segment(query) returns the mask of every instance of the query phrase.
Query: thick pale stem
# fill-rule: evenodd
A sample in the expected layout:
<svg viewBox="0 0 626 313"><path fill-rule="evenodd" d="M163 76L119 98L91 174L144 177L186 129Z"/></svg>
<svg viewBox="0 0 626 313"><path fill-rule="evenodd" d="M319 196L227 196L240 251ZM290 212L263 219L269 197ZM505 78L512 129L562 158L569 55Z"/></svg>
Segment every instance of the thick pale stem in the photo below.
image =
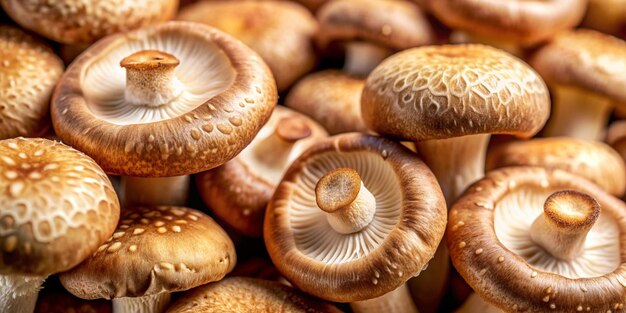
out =
<svg viewBox="0 0 626 313"><path fill-rule="evenodd" d="M554 102L551 117L546 126L544 133L547 136L564 136L592 140L600 140L604 133L613 105L609 98L601 96L592 92L588 92L577 88L562 86L553 86L552 90Z"/></svg>
<svg viewBox="0 0 626 313"><path fill-rule="evenodd" d="M560 259L570 261L582 253L587 234L591 229L598 218L600 213L600 206L594 198L586 194L580 192L569 190L557 192L548 197L544 205L544 212L534 222L531 227L530 232L531 239L555 257Z"/></svg>
<svg viewBox="0 0 626 313"><path fill-rule="evenodd" d="M32 313L34 310L40 288L44 281L44 277L28 277L12 275L0 275L0 312L17 312Z"/></svg>
<svg viewBox="0 0 626 313"><path fill-rule="evenodd" d="M503 39L490 37L476 33L468 32L458 30L453 32L450 36L450 41L455 44L467 44L472 43L489 45L505 51L516 56L521 57L523 54L523 47L514 41L510 41Z"/></svg>
<svg viewBox="0 0 626 313"><path fill-rule="evenodd" d="M161 294L141 297L135 297L115 298L112 300L113 308L113 313L163 313L170 303L171 295L170 293L159 293Z"/></svg>
<svg viewBox="0 0 626 313"><path fill-rule="evenodd" d="M141 177L122 177L121 183L123 191L121 198L124 207L143 205L167 205L182 206L186 204L189 187L189 175L184 176L164 177L153 178Z"/></svg>
<svg viewBox="0 0 626 313"><path fill-rule="evenodd" d="M182 89L179 82L174 75L174 71L179 62L177 58L167 53L154 50L142 50L131 55L123 59L119 64L126 69L126 81L125 98L127 102L132 105L141 106L158 107L167 104L180 95Z"/></svg>
<svg viewBox="0 0 626 313"><path fill-rule="evenodd" d="M485 313L503 313L505 312L484 301L477 293L473 293L457 311L454 312L459 313L474 313L478 312Z"/></svg>
<svg viewBox="0 0 626 313"><path fill-rule="evenodd" d="M407 286L404 283L402 286L386 294L379 297L363 301L352 302L350 305L354 313L417 313L419 312L409 293Z"/></svg>
<svg viewBox="0 0 626 313"><path fill-rule="evenodd" d="M386 48L373 44L365 42L351 42L346 45L346 56L344 66L344 71L350 75L363 77L366 76L387 57L393 52Z"/></svg>
<svg viewBox="0 0 626 313"><path fill-rule="evenodd" d="M370 224L373 219L376 209L376 201L374 197L363 184L358 174L355 170L347 168L340 168L329 172L320 179L316 186L316 200L319 207L326 212L328 221L332 228L339 233L346 234L357 232Z"/></svg>
<svg viewBox="0 0 626 313"><path fill-rule="evenodd" d="M261 142L255 145L254 154L257 160L266 167L272 169L282 169L287 164L290 153L293 147L297 141L307 138L313 133L304 120L296 117L287 117L281 119L277 124L274 132Z"/></svg>

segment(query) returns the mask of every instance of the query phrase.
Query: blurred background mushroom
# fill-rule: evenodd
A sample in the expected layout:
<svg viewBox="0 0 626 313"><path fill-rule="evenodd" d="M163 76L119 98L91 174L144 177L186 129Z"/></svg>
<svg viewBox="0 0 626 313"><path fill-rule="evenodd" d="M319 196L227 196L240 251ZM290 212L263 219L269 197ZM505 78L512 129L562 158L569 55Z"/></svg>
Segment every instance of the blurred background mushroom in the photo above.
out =
<svg viewBox="0 0 626 313"><path fill-rule="evenodd" d="M584 19L582 23L583 27L597 30L607 34L613 35L626 40L626 1L622 0L589 0L587 10Z"/></svg>

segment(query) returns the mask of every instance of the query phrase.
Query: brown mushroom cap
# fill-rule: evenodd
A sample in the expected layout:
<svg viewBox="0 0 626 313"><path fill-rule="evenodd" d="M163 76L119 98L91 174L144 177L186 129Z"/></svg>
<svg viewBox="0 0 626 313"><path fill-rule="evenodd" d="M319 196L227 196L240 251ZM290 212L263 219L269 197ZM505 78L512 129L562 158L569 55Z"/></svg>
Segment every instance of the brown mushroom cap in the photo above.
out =
<svg viewBox="0 0 626 313"><path fill-rule="evenodd" d="M129 33L110 36L93 45L72 63L57 87L52 104L52 118L56 132L64 141L93 157L108 173L131 176L176 176L199 172L221 165L239 153L252 139L268 118L276 102L276 86L268 69L258 55L230 36L204 25L185 22L169 22ZM122 59L138 51L159 49L179 59L181 64L172 72L182 93L164 106L130 105L125 97L125 71L119 64Z"/></svg>
<svg viewBox="0 0 626 313"><path fill-rule="evenodd" d="M63 63L52 51L48 46L17 28L9 26L0 26L0 139L13 138L19 136L36 136L42 134L49 125L49 103L52 91L63 71Z"/></svg>
<svg viewBox="0 0 626 313"><path fill-rule="evenodd" d="M451 209L447 233L448 245L453 263L459 272L483 299L505 311L544 312L555 310L561 312L590 311L595 312L621 311L626 295L626 224L624 217L626 205L587 180L561 170L535 167L512 167L490 172L485 178L471 186L462 198ZM556 258L539 245L530 240L529 232L534 220L544 212L544 205L549 196L561 190L571 190L593 196L601 208L601 214L587 235L583 251L571 260ZM575 206L587 204L564 203Z"/></svg>
<svg viewBox="0 0 626 313"><path fill-rule="evenodd" d="M173 306L168 309L167 313L202 312L226 313L231 312L235 313L244 312L277 312L338 313L342 311L328 303L311 297L295 289L276 282L252 278L232 277L194 289L176 302Z"/></svg>
<svg viewBox="0 0 626 313"><path fill-rule="evenodd" d="M614 35L626 35L626 0L589 0L588 3L586 14L582 23L583 27L594 29Z"/></svg>
<svg viewBox="0 0 626 313"><path fill-rule="evenodd" d="M232 270L236 262L236 257L233 243L223 230L209 217L195 210L182 207L162 207L141 207L126 209L116 230L108 242L100 247L93 255L78 266L60 275L61 281L66 289L78 297L86 299L132 297L154 295L165 292L184 291L206 283L222 279L226 274Z"/></svg>
<svg viewBox="0 0 626 313"><path fill-rule="evenodd" d="M1 0L0 3L9 16L23 27L55 41L63 43L70 43L91 42L110 34L126 31L161 22L171 19L174 15L178 6L178 0L151 0L147 1L133 0L124 0L123 4L112 1L87 1L65 0L54 1L38 0Z"/></svg>
<svg viewBox="0 0 626 313"><path fill-rule="evenodd" d="M537 73L520 60L498 49L481 45L446 45L424 47L407 50L390 57L377 67L367 79L361 100L362 117L369 128L379 133L408 140L418 141L487 133L511 134L520 137L530 137L540 130L547 120L550 110L550 101L547 88Z"/></svg>
<svg viewBox="0 0 626 313"><path fill-rule="evenodd" d="M621 196L626 189L626 165L618 153L609 146L601 142L563 137L558 138L543 138L526 141L517 141L504 144L489 152L487 156L486 166L487 170L503 167L527 165L561 169L585 178L595 183L607 192L616 196Z"/></svg>
<svg viewBox="0 0 626 313"><path fill-rule="evenodd" d="M341 302L351 302L374 298L396 289L411 277L419 273L432 257L442 237L446 218L446 206L440 189L434 176L423 162L414 154L399 144L382 138L359 134L343 134L320 141L303 153L288 170L268 206L265 219L264 236L266 245L273 262L284 276L301 290L326 300ZM315 188L320 178L336 168L351 168L358 172L363 184L375 201L375 212L372 220L360 230L349 233L340 233L331 226L325 212L320 209L316 202Z"/></svg>
<svg viewBox="0 0 626 313"><path fill-rule="evenodd" d="M291 2L270 0L264 1L240 0L242 1L205 1L188 6L179 13L177 19L202 23L215 27L231 35L240 40L259 54L268 65L274 74L279 91L287 89L296 79L308 72L314 67L316 58L313 46L313 37L317 30L317 22L310 12L300 5Z"/></svg>
<svg viewBox="0 0 626 313"><path fill-rule="evenodd" d="M4 275L14 274L20 275L46 276L74 267L98 248L112 233L119 218L119 202L112 186L106 175L94 161L82 153L63 144L45 139L31 139L17 138L0 141L0 191L0 273Z"/></svg>
<svg viewBox="0 0 626 313"><path fill-rule="evenodd" d="M581 0L518 1L514 0L492 1L488 0L427 0L430 11L445 24L450 27L515 41L525 44L532 44L549 39L557 33L564 30L572 28L580 22L585 12L587 1Z"/></svg>
<svg viewBox="0 0 626 313"><path fill-rule="evenodd" d="M315 73L305 77L293 86L285 100L286 106L311 117L322 125L331 134L335 134L349 132L366 132L367 130L361 117L360 104L361 95L365 81L336 70L327 70Z"/></svg>

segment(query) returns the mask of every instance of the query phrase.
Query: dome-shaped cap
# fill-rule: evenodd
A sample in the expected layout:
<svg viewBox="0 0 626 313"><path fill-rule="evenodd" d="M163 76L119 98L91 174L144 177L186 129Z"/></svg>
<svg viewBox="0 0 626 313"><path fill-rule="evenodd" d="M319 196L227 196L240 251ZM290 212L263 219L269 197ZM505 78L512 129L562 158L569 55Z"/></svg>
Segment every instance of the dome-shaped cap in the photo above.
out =
<svg viewBox="0 0 626 313"><path fill-rule="evenodd" d="M110 36L93 45L72 63L58 85L52 102L52 117L56 132L64 141L93 157L108 173L131 176L179 176L210 169L224 163L239 153L252 139L268 118L276 102L276 87L269 70L258 55L235 39L206 25L184 22L169 22L129 33Z"/></svg>
<svg viewBox="0 0 626 313"><path fill-rule="evenodd" d="M446 208L442 193L433 174L417 156L399 144L382 138L358 134L345 134L322 140L301 155L288 170L268 206L265 219L264 239L271 258L281 273L299 289L322 299L340 302L351 302L374 298L394 290L420 272L433 255L442 237L446 221ZM345 202L340 198L349 196L353 199L347 215L341 215L343 209L327 204ZM342 223L353 218L356 224Z"/></svg>
<svg viewBox="0 0 626 313"><path fill-rule="evenodd" d="M46 276L72 268L96 250L114 230L120 214L119 203L112 185L104 172L92 159L80 152L63 144L45 139L31 139L17 138L0 141L0 231L0 273L4 275Z"/></svg>
<svg viewBox="0 0 626 313"><path fill-rule="evenodd" d="M63 71L63 63L52 51L48 46L17 28L9 26L0 26L0 139L13 138L19 136L38 136L49 126L49 104L53 89Z"/></svg>
<svg viewBox="0 0 626 313"><path fill-rule="evenodd" d="M98 248L94 254L72 270L61 274L60 279L66 289L78 297L86 299L132 297L154 295L164 292L184 291L206 283L222 279L226 274L232 270L236 262L236 257L233 243L223 230L209 217L195 210L182 207L161 207L141 207L125 209L117 228L108 242Z"/></svg>
<svg viewBox="0 0 626 313"><path fill-rule="evenodd" d="M23 27L55 41L65 43L91 42L107 35L119 32L126 31L165 21L173 17L178 7L178 0L124 0L123 2L108 0L87 1L67 0L48 1L44 0L1 0L0 3L9 16Z"/></svg>
<svg viewBox="0 0 626 313"><path fill-rule="evenodd" d="M526 64L518 59L498 49L481 45L446 45L416 48L400 52L388 58L373 71L367 79L361 99L362 116L367 126L378 133L408 140L418 141L487 133L511 134L520 137L530 137L541 129L549 116L550 102L548 91L541 77Z"/></svg>

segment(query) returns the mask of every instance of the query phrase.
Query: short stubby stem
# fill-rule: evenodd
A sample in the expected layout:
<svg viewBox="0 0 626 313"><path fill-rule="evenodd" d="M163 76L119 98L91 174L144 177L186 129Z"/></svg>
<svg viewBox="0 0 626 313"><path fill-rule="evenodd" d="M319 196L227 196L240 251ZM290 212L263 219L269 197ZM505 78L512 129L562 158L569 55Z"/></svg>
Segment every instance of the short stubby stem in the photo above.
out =
<svg viewBox="0 0 626 313"><path fill-rule="evenodd" d="M160 294L138 297L133 297L115 298L112 300L113 308L113 313L163 313L170 303L171 295L170 293L160 293Z"/></svg>
<svg viewBox="0 0 626 313"><path fill-rule="evenodd" d="M372 194L364 185L357 171L349 168L339 168L326 173L318 182L315 190L316 196L316 200L318 207L327 213L327 218L329 223L334 230L343 234L348 234L357 232L361 230L371 223L376 211L376 199Z"/></svg>
<svg viewBox="0 0 626 313"><path fill-rule="evenodd" d="M365 77L386 58L392 54L391 50L371 43L363 42L351 42L346 45L346 54L344 66L344 71L352 76Z"/></svg>
<svg viewBox="0 0 626 313"><path fill-rule="evenodd" d="M34 311L39 291L45 277L29 277L14 275L0 275L0 312L19 312L30 313Z"/></svg>
<svg viewBox="0 0 626 313"><path fill-rule="evenodd" d="M180 63L178 59L172 55L167 53L155 50L142 50L131 55L123 59L119 64L126 69L126 80L125 99L129 104L139 106L158 107L167 104L180 95L182 91L181 85L174 75L174 70Z"/></svg>
<svg viewBox="0 0 626 313"><path fill-rule="evenodd" d="M549 196L545 202L543 214L538 217L531 226L530 233L531 239L555 257L560 259L570 261L582 253L586 237L589 232L598 218L600 213L600 206L594 198L584 193L570 190L566 190L557 192Z"/></svg>

